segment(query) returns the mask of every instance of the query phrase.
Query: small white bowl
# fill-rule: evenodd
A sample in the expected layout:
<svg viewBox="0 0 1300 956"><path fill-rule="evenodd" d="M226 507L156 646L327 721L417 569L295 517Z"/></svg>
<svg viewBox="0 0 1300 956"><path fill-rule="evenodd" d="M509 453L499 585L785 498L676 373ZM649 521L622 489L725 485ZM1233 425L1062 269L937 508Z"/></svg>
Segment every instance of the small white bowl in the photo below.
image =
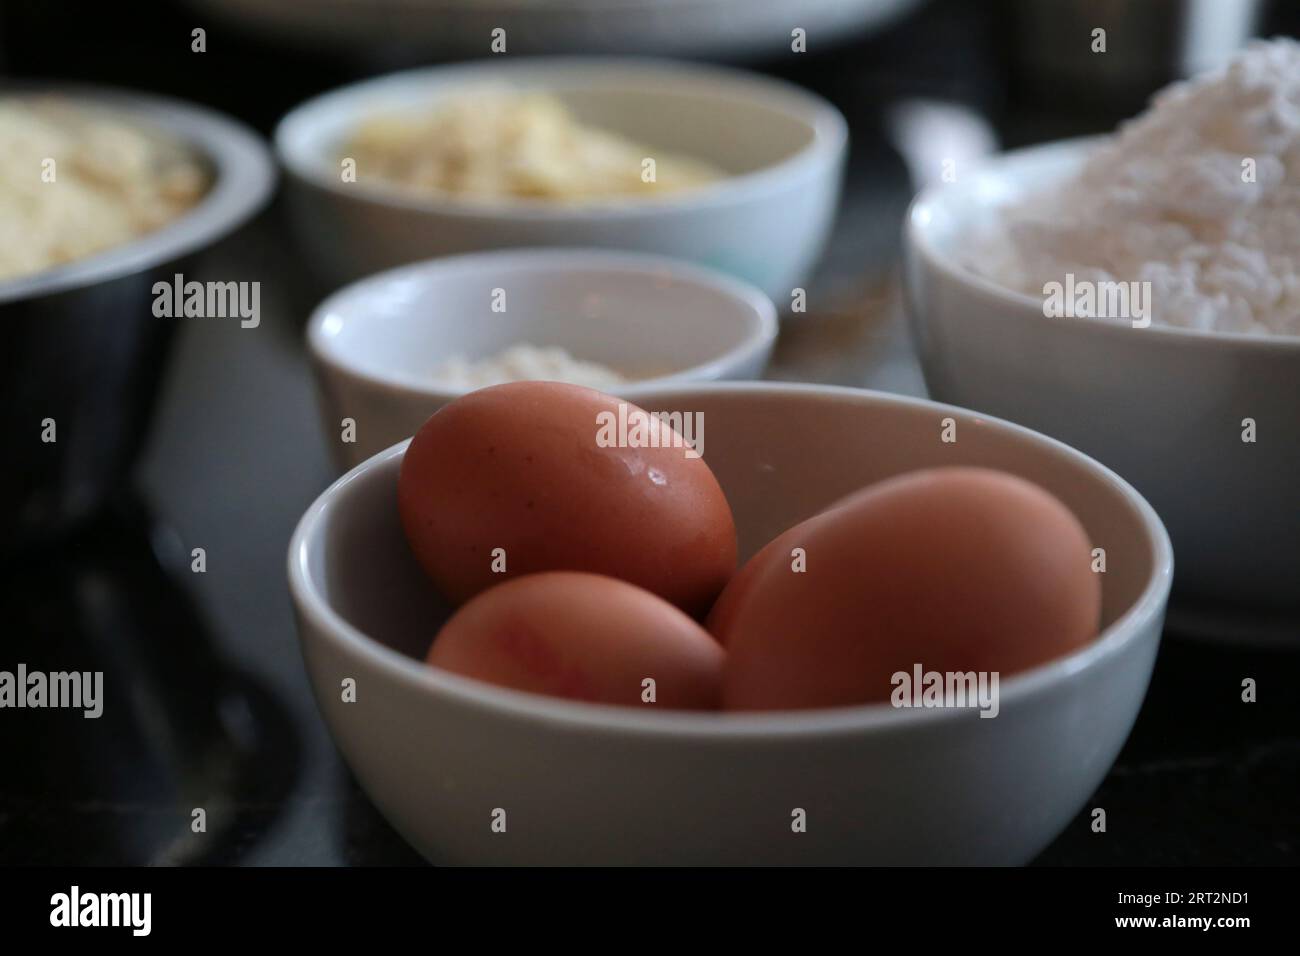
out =
<svg viewBox="0 0 1300 956"><path fill-rule="evenodd" d="M926 190L913 203L905 227L906 276L909 310L927 385L934 398L1008 418L1069 443L1119 472L1150 500L1168 526L1180 563L1176 609L1223 601L1253 615L1286 617L1300 609L1300 508L1297 504L1300 470L1300 338L1210 333L1171 327L1133 328L1130 323L1106 319L1044 317L1042 299L1006 289L962 266L977 230L1002 205L1062 179L1081 166L1093 142L1081 139L1006 154L954 183ZM1245 418L1257 422L1257 442L1241 441Z"/></svg>
<svg viewBox="0 0 1300 956"><path fill-rule="evenodd" d="M723 383L667 390L646 398L651 410L704 413L708 426L707 459L731 502L744 558L785 529L859 487L917 467L963 464L1001 468L1038 483L1064 500L1108 557L1103 582L1103 631L1094 644L1001 682L999 716L984 720L972 709L897 710L886 704L780 714L689 714L583 704L504 689L429 668L420 661L446 613L411 556L397 517L396 484L404 443L375 456L335 483L307 510L290 544L288 574L309 678L335 741L370 797L400 832L432 862L474 864L1020 864L1032 859L1073 819L1104 777L1128 735L1143 700L1157 649L1173 566L1168 537L1151 507L1119 477L1076 451L1020 427L934 403L829 386ZM939 441L944 417L956 419L958 442ZM791 832L793 809L806 810L807 832ZM347 678L355 680L356 702L344 702L341 690ZM506 811L506 833L491 829L497 809Z"/></svg>
<svg viewBox="0 0 1300 956"><path fill-rule="evenodd" d="M778 327L774 306L760 291L728 276L658 256L590 250L521 250L467 255L414 264L364 279L332 295L314 311L306 335L319 386L323 426L337 462L345 470L416 432L431 414L469 389L439 383L431 374L443 361L458 356L473 360L490 357L517 343L562 347L580 359L601 363L630 376L652 373L616 391L630 401L666 383L760 377L770 357ZM341 442L343 418L355 421L355 442ZM493 311L496 289L504 292L505 312Z"/></svg>
<svg viewBox="0 0 1300 956"><path fill-rule="evenodd" d="M502 59L410 71L369 80L314 98L287 114L275 132L275 147L288 175L290 208L301 242L327 274L340 281L429 257L512 246L549 246L630 249L669 255L726 271L756 284L776 301L786 301L809 274L827 238L835 214L847 141L847 126L841 114L825 100L788 83L732 69L677 62L611 58L526 58ZM479 200L416 195L366 179L361 169L356 182L343 183L339 158L342 145L361 120L380 112L427 111L446 99L486 83L552 93L585 122L626 135L648 147L668 150L713 163L732 174L719 182L675 194L567 205L532 199Z"/></svg>

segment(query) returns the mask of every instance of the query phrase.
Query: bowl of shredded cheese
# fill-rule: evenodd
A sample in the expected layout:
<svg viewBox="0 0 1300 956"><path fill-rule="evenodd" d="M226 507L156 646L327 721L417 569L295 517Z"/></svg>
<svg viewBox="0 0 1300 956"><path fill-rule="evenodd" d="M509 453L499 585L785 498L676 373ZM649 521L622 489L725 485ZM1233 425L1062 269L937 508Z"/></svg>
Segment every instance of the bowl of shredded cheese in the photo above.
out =
<svg viewBox="0 0 1300 956"><path fill-rule="evenodd" d="M160 130L126 120L111 110L79 104L62 96L0 96L0 205L7 213L0 221L0 283L73 263L158 230L193 208L207 190L210 173L203 158Z"/></svg>
<svg viewBox="0 0 1300 956"><path fill-rule="evenodd" d="M514 246L597 247L649 252L696 262L756 284L776 301L788 301L816 263L833 221L847 141L846 123L836 108L812 93L778 80L728 68L642 59L530 58L515 61L495 60L409 71L372 79L317 97L287 114L274 133L277 153L288 174L290 210L300 240L323 276L336 283L423 258Z"/></svg>

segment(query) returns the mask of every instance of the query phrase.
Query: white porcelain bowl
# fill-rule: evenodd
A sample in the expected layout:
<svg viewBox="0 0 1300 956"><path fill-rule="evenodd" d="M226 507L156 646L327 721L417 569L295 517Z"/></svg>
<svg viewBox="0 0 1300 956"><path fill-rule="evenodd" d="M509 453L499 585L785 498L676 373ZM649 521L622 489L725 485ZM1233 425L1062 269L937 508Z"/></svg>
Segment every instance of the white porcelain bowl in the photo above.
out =
<svg viewBox="0 0 1300 956"><path fill-rule="evenodd" d="M474 360L490 357L517 343L562 347L578 358L607 365L629 376L647 376L617 391L630 401L667 383L761 376L778 333L774 306L760 291L728 276L658 256L590 250L522 250L451 257L395 269L348 286L321 303L308 324L307 339L319 386L323 427L337 463L345 470L414 433L432 413L468 390L438 382L431 374L443 361L458 356ZM342 442L344 417L355 421L355 442ZM495 289L504 292L505 312L493 311Z"/></svg>
<svg viewBox="0 0 1300 956"><path fill-rule="evenodd" d="M510 246L574 246L638 250L674 256L732 273L759 286L775 300L789 302L791 290L805 281L829 233L838 197L848 134L843 116L828 102L790 84L742 71L684 63L634 59L496 58L486 61L403 72L366 81L314 98L286 115L275 132L275 147L288 175L291 212L301 243L328 276L341 281L424 258ZM624 134L649 147L674 151L716 164L732 174L715 184L676 194L565 206L536 199L511 199L495 202L416 196L364 179L343 183L340 163L341 147L358 123L377 112L428 111L444 99L485 83L552 92L582 121Z"/></svg>
<svg viewBox="0 0 1300 956"><path fill-rule="evenodd" d="M1096 642L1070 655L1001 681L999 716L982 720L974 710L897 711L887 704L782 714L686 714L582 704L503 689L429 668L420 661L446 613L408 551L396 511L396 479L404 444L375 456L332 485L306 512L289 545L289 578L309 678L333 737L368 794L393 825L432 862L469 864L1020 864L1033 858L1074 818L1110 768L1138 714L1156 654L1172 571L1171 547L1157 515L1125 481L1075 450L1019 427L934 403L828 386L725 383L665 390L647 401L653 410L703 412L710 430L706 457L735 511L742 557L855 488L915 468L948 464L995 466L1039 483L1070 506L1109 559L1103 581L1103 632ZM940 442L941 420L950 415L957 423L958 442ZM791 832L793 809L806 810L807 832ZM343 702L341 688L348 677L356 681L356 702ZM506 810L506 833L490 828L497 808Z"/></svg>
<svg viewBox="0 0 1300 956"><path fill-rule="evenodd" d="M622 53L721 57L789 54L793 25L803 27L818 50L856 35L884 28L918 4L921 0L282 0L273 4L260 0L190 0L192 5L276 39L347 51L355 57L383 57L412 62L485 56L494 29L506 30L510 54L572 53Z"/></svg>
<svg viewBox="0 0 1300 956"><path fill-rule="evenodd" d="M1081 164L1091 143L1077 140L1007 154L954 183L922 192L912 206L905 229L909 312L931 397L1010 419L1065 441L1119 472L1150 500L1168 527L1179 559L1178 604L1226 602L1263 615L1300 611L1300 338L1217 334L1099 319L1044 317L1042 299L1005 289L963 267L960 258L971 253L972 229L989 218L998 206L1064 177ZM1242 442L1243 419L1256 420L1257 442Z"/></svg>

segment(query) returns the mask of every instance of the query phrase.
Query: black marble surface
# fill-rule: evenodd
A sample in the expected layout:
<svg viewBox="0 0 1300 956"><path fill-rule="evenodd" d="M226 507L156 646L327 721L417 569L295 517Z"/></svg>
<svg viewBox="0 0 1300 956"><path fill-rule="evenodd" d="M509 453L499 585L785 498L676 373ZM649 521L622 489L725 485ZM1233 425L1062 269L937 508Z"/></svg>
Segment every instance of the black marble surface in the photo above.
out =
<svg viewBox="0 0 1300 956"><path fill-rule="evenodd" d="M286 542L302 511L333 476L317 424L300 327L323 290L294 254L278 205L204 264L209 276L262 281L263 322L256 330L217 320L186 320L175 346L138 486L65 547L9 563L0 582L0 620L5 620L3 666L19 661L106 671L105 718L91 721L63 712L0 712L0 863L417 864L420 859L386 824L347 773L315 710L300 658L284 578ZM1255 647L1165 635L1150 692L1129 743L1089 806L1107 809L1108 832L1095 835L1085 810L1038 859L1048 865L1295 864L1300 856L1300 636L1289 646ZM784 329L771 375L918 393L923 386L900 323L895 281L899 226L911 189L901 163L881 136L879 109L900 95L917 92L963 99L994 117L1005 142L1022 142L1109 127L1114 110L1013 97L1015 78L999 65L999 36L984 16L943 5L894 35L798 65L771 65L833 98L852 120L854 142L848 189L836 236L811 295L820 307ZM94 22L64 31L54 47L47 36L61 4L5 14L5 68L17 74L75 74L170 91L237 113L265 130L295 100L367 70L271 50L231 37L229 50L202 63L155 50L152 65L130 55L189 21L162 8L123 49L92 45ZM191 572L189 554L195 546L206 550L206 572ZM207 833L190 831L193 807L207 809ZM1258 703L1241 702L1241 680L1258 681Z"/></svg>

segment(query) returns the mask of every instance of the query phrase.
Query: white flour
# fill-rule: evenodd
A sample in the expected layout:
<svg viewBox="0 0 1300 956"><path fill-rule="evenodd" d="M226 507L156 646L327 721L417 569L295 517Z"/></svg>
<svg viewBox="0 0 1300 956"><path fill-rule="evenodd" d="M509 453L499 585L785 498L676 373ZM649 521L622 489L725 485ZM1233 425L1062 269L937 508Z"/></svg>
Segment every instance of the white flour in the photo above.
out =
<svg viewBox="0 0 1300 956"><path fill-rule="evenodd" d="M1004 211L999 227L979 249L978 271L1009 287L1041 297L1046 283L1063 282L1067 274L1092 282L1149 282L1152 322L1209 331L1300 335L1300 42L1281 39L1251 45L1222 71L1168 87L1154 97L1148 112L1125 124L1089 160L1076 176L1045 193L1033 195Z"/></svg>

